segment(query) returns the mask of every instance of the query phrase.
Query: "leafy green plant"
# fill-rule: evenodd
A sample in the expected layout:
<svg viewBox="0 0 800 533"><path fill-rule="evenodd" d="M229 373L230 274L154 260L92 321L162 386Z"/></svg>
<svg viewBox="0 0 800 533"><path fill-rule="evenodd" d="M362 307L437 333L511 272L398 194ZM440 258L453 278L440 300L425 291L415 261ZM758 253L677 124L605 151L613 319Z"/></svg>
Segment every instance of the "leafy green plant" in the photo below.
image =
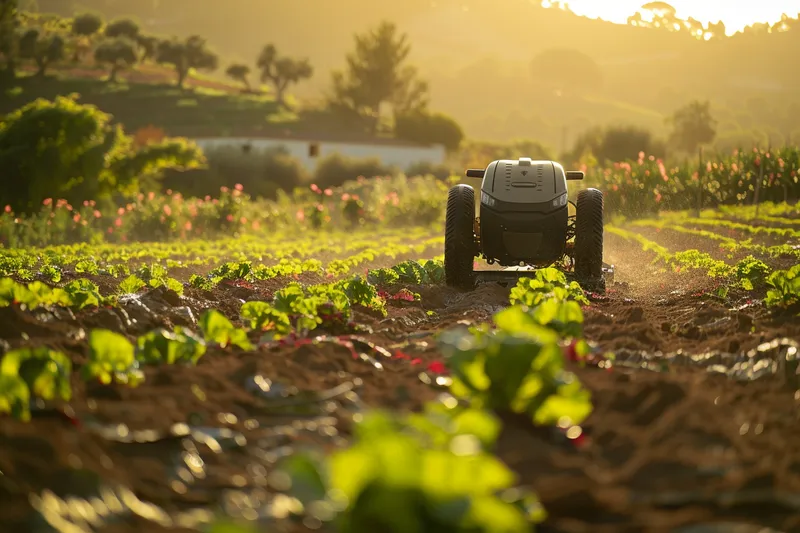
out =
<svg viewBox="0 0 800 533"><path fill-rule="evenodd" d="M450 413L446 407L429 405L425 413L403 417L380 411L369 412L354 426L354 442L346 449L336 451L324 459L311 454L295 455L285 460L279 467L291 483L290 493L310 511L325 510L324 517L333 522L338 532L346 533L448 531L464 533L498 532L519 533L531 531L531 525L544 519L545 513L534 496L513 486L515 474L497 458L485 450L493 445L499 429L498 422L488 412L473 410Z"/></svg>
<svg viewBox="0 0 800 533"><path fill-rule="evenodd" d="M94 259L88 258L79 261L75 264L74 269L75 273L84 274L95 275L99 273L99 267Z"/></svg>
<svg viewBox="0 0 800 533"><path fill-rule="evenodd" d="M94 329L89 334L89 357L87 363L80 369L84 379L96 379L105 385L114 382L131 386L136 386L144 380L144 374L139 370L135 355L135 347L127 338L120 334L109 330L101 329Z"/></svg>
<svg viewBox="0 0 800 533"><path fill-rule="evenodd" d="M752 290L755 288L763 286L772 270L766 263L750 255L738 262L734 268L734 272L735 276L746 290Z"/></svg>
<svg viewBox="0 0 800 533"><path fill-rule="evenodd" d="M246 333L243 329L235 327L232 322L217 310L208 310L201 315L199 322L199 326L204 336L205 341L217 344L224 348L228 346L236 346L244 350L251 350L253 347L248 338Z"/></svg>
<svg viewBox="0 0 800 533"><path fill-rule="evenodd" d="M800 263L787 270L774 271L767 279L767 284L769 288L766 295L765 304L770 307L774 307L791 308L800 306Z"/></svg>
<svg viewBox="0 0 800 533"><path fill-rule="evenodd" d="M581 304L588 304L589 302L578 282L568 282L564 273L557 269L551 267L537 270L532 278L521 278L515 287L511 289L509 298L511 305L524 305L531 308L537 306L543 302L553 299L560 302L571 300Z"/></svg>
<svg viewBox="0 0 800 533"><path fill-rule="evenodd" d="M157 263L142 266L137 272L137 276L150 287L155 288L164 286L180 295L184 292L183 284L179 281L168 276L168 271L164 266Z"/></svg>
<svg viewBox="0 0 800 533"><path fill-rule="evenodd" d="M541 325L533 315L520 306L513 306L494 316L495 329L491 330L487 327L447 331L440 336L440 344L453 379L450 391L456 398L468 400L473 407L527 414L536 424L580 424L592 410L589 392L581 385L576 376L565 368L566 357L559 344L560 336L556 331Z"/></svg>
<svg viewBox="0 0 800 533"><path fill-rule="evenodd" d="M390 268L380 268L378 269L368 270L368 282L380 287L387 286L398 282L400 278L397 272Z"/></svg>
<svg viewBox="0 0 800 533"><path fill-rule="evenodd" d="M69 358L63 353L44 347L23 348L7 352L0 361L0 412L6 412L23 420L30 420L29 404L31 393L45 400L61 399L68 402L72 395L70 380L72 364Z"/></svg>
<svg viewBox="0 0 800 533"><path fill-rule="evenodd" d="M120 283L119 288L120 292L124 294L135 294L143 288L147 286L145 282L135 275L130 275Z"/></svg>
<svg viewBox="0 0 800 533"><path fill-rule="evenodd" d="M57 283L61 281L62 277L62 273L61 269L57 266L53 265L44 265L41 270L40 274L52 283Z"/></svg>
<svg viewBox="0 0 800 533"><path fill-rule="evenodd" d="M98 307L102 305L104 301L104 297L100 294L98 285L87 279L78 279L70 282L63 287L63 291L69 296L69 306L74 308L81 309L88 307Z"/></svg>
<svg viewBox="0 0 800 533"><path fill-rule="evenodd" d="M380 312L386 316L385 302L380 298L376 287L363 276L355 276L353 277L336 283L334 287L344 292L348 299L351 305L357 305Z"/></svg>
<svg viewBox="0 0 800 533"><path fill-rule="evenodd" d="M159 328L137 338L136 353L137 360L147 364L165 363L163 364L188 363L194 364L206 353L206 344L204 340L188 329L178 327L172 332Z"/></svg>
<svg viewBox="0 0 800 533"><path fill-rule="evenodd" d="M211 280L207 278L200 276L196 274L192 274L189 279L189 284L193 287L201 290L210 291L214 288L216 284Z"/></svg>
<svg viewBox="0 0 800 533"><path fill-rule="evenodd" d="M291 333L292 327L290 319L288 314L275 308L272 304L266 302L256 301L243 303L240 311L242 318L248 321L251 329L259 331L273 331L276 336L282 336Z"/></svg>

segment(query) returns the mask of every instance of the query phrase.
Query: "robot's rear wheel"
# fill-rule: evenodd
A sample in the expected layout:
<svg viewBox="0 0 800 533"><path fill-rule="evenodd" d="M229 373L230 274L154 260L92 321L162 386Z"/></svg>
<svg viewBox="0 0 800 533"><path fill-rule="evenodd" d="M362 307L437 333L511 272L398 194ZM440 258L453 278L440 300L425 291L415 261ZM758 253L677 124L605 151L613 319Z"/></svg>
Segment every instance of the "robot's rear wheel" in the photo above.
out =
<svg viewBox="0 0 800 533"><path fill-rule="evenodd" d="M604 209L604 201L603 194L599 189L589 188L580 191L577 198L576 213L576 231L574 249L575 273L580 283L590 290L604 290L605 286L603 273Z"/></svg>

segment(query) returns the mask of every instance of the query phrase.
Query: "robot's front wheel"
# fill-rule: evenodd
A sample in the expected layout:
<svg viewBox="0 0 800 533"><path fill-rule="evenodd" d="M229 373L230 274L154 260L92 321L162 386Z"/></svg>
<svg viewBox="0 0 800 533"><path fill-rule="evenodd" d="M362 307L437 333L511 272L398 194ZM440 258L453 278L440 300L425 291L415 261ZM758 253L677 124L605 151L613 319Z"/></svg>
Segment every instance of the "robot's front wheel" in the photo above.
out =
<svg viewBox="0 0 800 533"><path fill-rule="evenodd" d="M445 247L444 258L445 282L449 286L465 290L475 289L475 278L473 266L476 251L474 234L475 198L474 190L470 185L460 184L451 188L448 194L446 213Z"/></svg>

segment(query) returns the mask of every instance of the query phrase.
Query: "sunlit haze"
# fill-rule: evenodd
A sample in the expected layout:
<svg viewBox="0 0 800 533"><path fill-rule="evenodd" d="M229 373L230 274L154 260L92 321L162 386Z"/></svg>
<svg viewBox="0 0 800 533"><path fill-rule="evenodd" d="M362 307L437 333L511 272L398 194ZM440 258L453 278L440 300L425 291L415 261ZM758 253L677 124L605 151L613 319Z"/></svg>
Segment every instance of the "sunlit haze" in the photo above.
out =
<svg viewBox="0 0 800 533"><path fill-rule="evenodd" d="M684 19L692 17L703 23L723 21L726 27L726 33L732 34L749 25L760 22L775 23L781 19L781 15L785 13L795 18L800 12L800 0L762 0L758 2L748 2L732 0L673 0L666 2L674 7L678 17ZM544 1L543 5L552 4L559 5L568 4L570 10L577 14L593 18L598 18L619 23L626 23L628 17L640 9L647 0L571 0L567 2L555 2Z"/></svg>

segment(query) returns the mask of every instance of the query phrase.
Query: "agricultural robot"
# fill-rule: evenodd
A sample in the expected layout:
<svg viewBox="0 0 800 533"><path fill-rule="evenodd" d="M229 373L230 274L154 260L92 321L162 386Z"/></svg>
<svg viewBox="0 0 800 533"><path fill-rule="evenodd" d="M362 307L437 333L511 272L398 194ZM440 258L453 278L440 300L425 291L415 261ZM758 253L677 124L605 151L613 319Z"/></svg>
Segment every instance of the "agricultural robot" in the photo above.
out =
<svg viewBox="0 0 800 533"><path fill-rule="evenodd" d="M576 203L568 199L567 182L585 178L582 171L565 171L561 164L554 161L521 158L517 160L495 160L484 169L468 169L466 177L482 178L477 216L475 192L471 185L457 184L449 190L446 213L445 258L445 277L447 285L470 291L481 281L497 281L504 284L511 283L537 269L563 262L569 277L578 281L587 291L604 292L606 280L613 278L613 267L603 263L604 220L604 195L599 189L589 188L578 191ZM490 265L496 264L507 268L500 270L473 270L475 257L482 257ZM569 213L569 204L575 207L575 215Z"/></svg>

